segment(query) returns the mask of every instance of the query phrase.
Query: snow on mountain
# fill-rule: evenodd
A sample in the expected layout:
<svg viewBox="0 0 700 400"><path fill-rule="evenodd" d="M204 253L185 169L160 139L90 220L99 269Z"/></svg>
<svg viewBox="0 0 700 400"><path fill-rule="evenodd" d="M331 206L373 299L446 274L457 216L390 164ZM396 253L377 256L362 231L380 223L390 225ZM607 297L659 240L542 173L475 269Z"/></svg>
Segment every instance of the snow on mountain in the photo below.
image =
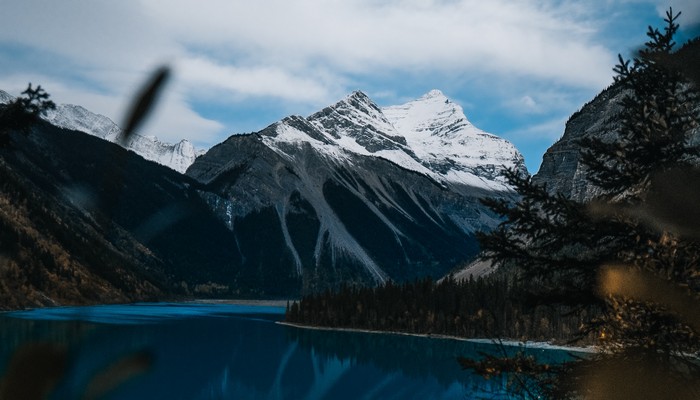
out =
<svg viewBox="0 0 700 400"><path fill-rule="evenodd" d="M461 106L451 101L438 90L433 90L418 99L402 105L386 107L381 110L393 126L406 140L407 144L421 161L423 165L438 173L444 180L478 186L480 183L491 189L500 189L505 184L500 174L504 168L515 168L525 173L524 160L521 154L510 142L477 128L468 121Z"/></svg>
<svg viewBox="0 0 700 400"><path fill-rule="evenodd" d="M341 101L310 116L308 120L333 143L344 150L363 155L370 155L386 159L404 168L428 175L432 175L431 170L423 166L412 150L407 145L405 139L386 118L379 107L362 92L356 91Z"/></svg>
<svg viewBox="0 0 700 400"><path fill-rule="evenodd" d="M182 173L191 165L198 156L204 154L205 150L197 150L187 139L175 144L162 142L153 136L143 136L135 134L130 140L126 147L146 159L160 164ZM76 130L116 143L122 130L110 119L105 116L94 113L81 106L68 104L62 104L57 106L55 110L50 110L43 118L52 124L65 129ZM0 90L0 103L10 102L14 97L5 92Z"/></svg>
<svg viewBox="0 0 700 400"><path fill-rule="evenodd" d="M49 111L44 117L45 120L61 128L81 131L115 143L121 131L119 127L110 119L102 115L96 114L78 105L61 104L57 106L55 110Z"/></svg>
<svg viewBox="0 0 700 400"><path fill-rule="evenodd" d="M10 102L14 97L7 93L7 92L0 90L0 104L5 104Z"/></svg>
<svg viewBox="0 0 700 400"><path fill-rule="evenodd" d="M276 134L265 136L265 143L271 148L283 153L277 144L294 142L309 144L328 156L343 159L344 152L384 158L404 168L426 175L443 184L459 184L491 190L509 190L500 175L504 168L515 168L526 173L522 156L510 142L476 128L468 121L461 107L438 90L433 90L420 98L401 105L380 108L366 95L359 91L354 92L334 105L329 106L305 119L314 128L298 130L295 125L302 117L290 117L276 123ZM175 144L165 143L152 136L142 136L135 134L127 147L143 157L183 173L205 150L197 150L187 139ZM82 131L115 143L120 133L119 127L107 117L93 113L81 106L62 104L45 116L46 120L60 127ZM13 97L0 90L0 102L10 101Z"/></svg>
<svg viewBox="0 0 700 400"><path fill-rule="evenodd" d="M173 144L161 142L154 136L141 136L137 135L128 143L128 148L147 159L168 167L177 171L183 173L189 168L197 157L205 153L205 150L197 150L188 140L184 139L177 143Z"/></svg>
<svg viewBox="0 0 700 400"><path fill-rule="evenodd" d="M356 91L337 103L310 116L301 123L302 117L288 118L277 123L273 134L268 134L264 139L266 145L284 154L284 147L280 143L306 143L329 157L343 159L345 152L386 159L402 167L425 175L442 184L457 184L497 191L510 190L500 175L504 168L515 168L526 173L522 155L510 142L476 128L468 121L461 107L450 100L437 90L433 90L420 98L402 105L380 108L362 92ZM313 129L306 127L309 122Z"/></svg>
<svg viewBox="0 0 700 400"><path fill-rule="evenodd" d="M510 143L474 128L467 120L461 108L436 91L404 105L382 109L363 93L358 91L308 117L290 116L256 133L232 136L196 160L186 173L207 187L208 192L201 194L207 204L236 236L235 248L241 253L238 260L246 271L269 274L277 285L301 283L302 292L337 288L340 284L379 283L389 280L404 281L426 276L441 276L461 263L473 261L479 247L474 232L491 230L500 223L500 218L480 202L485 197L511 198L515 193L496 175L506 166L524 169L521 155Z"/></svg>
<svg viewBox="0 0 700 400"><path fill-rule="evenodd" d="M300 279L303 290L314 291L355 283L379 283L389 280L404 281L426 276L441 276L456 265L472 260L479 248L473 232L491 229L501 221L479 201L485 196L509 197L513 192L498 192L468 185L448 183L437 172L425 167L377 106L362 93L355 93L307 118L296 116L288 117L256 133L232 136L197 159L186 173L208 188L201 196L237 238L236 247L241 253L239 260L249 271L274 271L275 283Z"/></svg>
<svg viewBox="0 0 700 400"><path fill-rule="evenodd" d="M193 163L197 156L201 155L205 151L195 149L189 141L183 140L175 144L162 142L153 136L145 136L134 134L125 147L137 153L146 159L160 164L182 173ZM49 112L44 118L49 122L63 128L81 131L106 140L116 143L122 131L115 123L105 116L93 113L81 106L65 104L60 104L56 109Z"/></svg>

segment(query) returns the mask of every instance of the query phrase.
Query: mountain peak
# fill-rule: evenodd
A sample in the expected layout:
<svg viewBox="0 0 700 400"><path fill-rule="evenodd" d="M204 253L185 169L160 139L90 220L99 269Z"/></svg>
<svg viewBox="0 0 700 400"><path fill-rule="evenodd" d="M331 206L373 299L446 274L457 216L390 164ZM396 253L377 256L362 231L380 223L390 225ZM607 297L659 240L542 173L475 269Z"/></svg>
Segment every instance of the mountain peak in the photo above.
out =
<svg viewBox="0 0 700 400"><path fill-rule="evenodd" d="M356 90L352 92L346 97L346 100L351 99L355 99L368 101L372 101L367 94L360 90Z"/></svg>
<svg viewBox="0 0 700 400"><path fill-rule="evenodd" d="M266 138L267 145L277 148L276 142L293 142L298 143L314 139L317 150L336 156L340 151L384 158L404 168L432 177L439 182L453 182L469 186L500 190L509 190L499 175L503 165L523 170L522 156L512 144L498 137L480 130L469 123L460 106L446 97L440 90L432 90L421 97L402 105L380 108L363 92L355 91L336 103L295 124L286 120L284 125L295 129L275 130L275 138Z"/></svg>
<svg viewBox="0 0 700 400"><path fill-rule="evenodd" d="M354 91L342 100L308 117L308 121L321 131L327 132L337 140L343 137L348 137L361 142L374 142L372 153L381 147L377 143L387 140L394 141L397 134L394 128L383 114L381 108L377 105L364 93L360 91Z"/></svg>
<svg viewBox="0 0 700 400"><path fill-rule="evenodd" d="M401 105L382 108L383 114L401 136L406 138L407 144L424 165L437 170L446 180L465 183L478 186L480 178L487 187L494 188L505 183L499 175L504 166L525 171L522 156L513 145L505 140L476 128L467 119L460 105L450 100L440 90L432 90L419 98Z"/></svg>
<svg viewBox="0 0 700 400"><path fill-rule="evenodd" d="M381 117L381 108L367 95L363 92L358 90L353 92L344 99L332 106L331 107L336 109L348 106L361 113L371 116L372 118Z"/></svg>
<svg viewBox="0 0 700 400"><path fill-rule="evenodd" d="M11 102L14 98L13 96L6 92L2 90L0 90L0 104L5 104Z"/></svg>
<svg viewBox="0 0 700 400"><path fill-rule="evenodd" d="M436 136L449 136L460 132L464 132L464 128L472 126L467 119L463 111L462 107L448 99L440 90L434 89L417 99L401 105L385 107L381 110L400 133L405 135L422 137L427 135Z"/></svg>
<svg viewBox="0 0 700 400"><path fill-rule="evenodd" d="M432 89L427 93L419 98L419 100L425 99L429 99L440 98L450 101L449 100L443 93L443 92L437 89Z"/></svg>
<svg viewBox="0 0 700 400"><path fill-rule="evenodd" d="M137 134L132 136L124 147L135 152L146 159L160 164L182 173L193 163L196 157L202 154L201 150L195 149L191 142L184 140L174 144L162 142L154 136L144 136ZM106 116L94 113L79 105L65 104L60 104L54 110L50 110L43 118L52 124L62 128L80 131L111 142L116 142L120 136L121 130L113 121ZM2 101L2 93L0 93L0 101Z"/></svg>

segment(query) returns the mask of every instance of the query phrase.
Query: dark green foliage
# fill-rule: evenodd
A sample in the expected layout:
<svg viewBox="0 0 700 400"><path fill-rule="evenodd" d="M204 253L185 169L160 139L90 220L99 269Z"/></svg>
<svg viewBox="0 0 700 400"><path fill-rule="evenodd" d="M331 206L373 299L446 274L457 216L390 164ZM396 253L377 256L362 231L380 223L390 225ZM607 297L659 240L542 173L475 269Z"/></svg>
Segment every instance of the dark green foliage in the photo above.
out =
<svg viewBox="0 0 700 400"><path fill-rule="evenodd" d="M478 235L485 257L499 265L516 266L522 280L530 283L531 301L545 304L558 303L573 306L584 306L599 305L601 302L595 293L598 266L603 262L613 260L620 248L632 246L640 240L619 221L614 219L598 220L591 218L585 205L558 195L551 195L544 187L533 184L531 178L521 176L515 171L506 171L506 177L522 197L515 203L497 199L484 199L484 203L504 218L504 222L494 231Z"/></svg>
<svg viewBox="0 0 700 400"><path fill-rule="evenodd" d="M471 370L487 379L505 375L510 377L509 389L511 393L529 399L556 398L555 394L557 390L557 376L567 368L567 364L550 365L541 363L533 356L520 351L513 356L508 355L496 356L489 354L483 354L483 358L479 361L459 356L458 361L463 369ZM536 385L532 384L533 380L539 383Z"/></svg>
<svg viewBox="0 0 700 400"><path fill-rule="evenodd" d="M584 332L597 332L606 351L595 360L622 369L629 369L636 365L663 375L676 376L681 383L696 384L697 367L685 357L700 350L697 335L679 315L670 313L666 306L655 302L662 296L637 301L625 296L612 296L605 286L617 287L625 284L625 278L607 282L605 264L624 264L632 270L641 270L671 285L697 290L697 266L700 259L700 248L697 242L680 238L666 229L675 226L668 223L668 201L674 197L669 191L685 192L681 189L659 184L659 176L676 183L667 173L686 169L697 162L698 150L690 144L691 135L697 124L698 94L686 78L678 71L659 65L656 60L672 57L678 15L668 10L664 32L649 27L649 41L633 61L621 60L615 68L617 84L626 90L617 131L608 137L590 136L581 141L581 158L590 181L600 189L600 196L587 204L574 202L559 195L554 195L511 172L507 177L523 198L516 202L487 201L487 205L506 219L496 231L479 236L486 256L502 265L514 267L523 278L538 287L533 296L540 303L577 305L590 311L598 307L601 312L588 314L596 317L586 322ZM555 398L585 394L600 398L622 398L611 393L638 393L634 386L654 382L652 375L637 381L626 379L621 371L609 370L603 374L595 372L595 364L586 363L572 366L558 377L560 391ZM590 390L590 385L600 386L598 393Z"/></svg>
<svg viewBox="0 0 700 400"><path fill-rule="evenodd" d="M45 114L48 110L55 109L55 103L49 99L49 95L38 85L34 90L29 82L27 89L22 94L22 96L17 98L5 105L0 105L0 147L7 147L10 143L10 136L11 132L18 132L24 134L28 134L33 124L37 122L41 115Z"/></svg>
<svg viewBox="0 0 700 400"><path fill-rule="evenodd" d="M689 143L691 131L697 126L696 107L699 95L682 73L659 64L658 59L668 59L675 45L673 38L679 27L676 21L679 15L669 10L665 21L667 25L663 32L650 26L647 34L650 39L633 60L625 60L619 55L619 63L614 69L617 75L614 79L628 91L622 101L623 111L619 118L621 125L613 140L596 137L587 137L582 140L582 161L588 168L588 175L591 182L603 189L609 198L623 193L638 194L645 189L652 174L684 164L692 164L693 157L698 155L698 149Z"/></svg>
<svg viewBox="0 0 700 400"><path fill-rule="evenodd" d="M83 304L138 300L152 300L165 292L165 279L160 273L161 264L123 233L114 238L119 248L104 240L99 233L99 228L92 219L61 201L39 182L29 180L12 165L13 154L5 154L0 163L0 200L4 204L0 208L0 309L13 309L31 306L51 305L53 300L65 304Z"/></svg>
<svg viewBox="0 0 700 400"><path fill-rule="evenodd" d="M346 286L335 292L327 292L303 297L299 303L292 303L286 316L287 322L321 326L455 336L477 338L505 337L518 339L523 338L546 340L569 338L578 331L578 327L586 317L585 313L565 313L568 309L561 307L526 307L516 297L524 288L517 282L505 278L475 279L458 282L450 277L437 283L427 278L410 283L398 284L390 282L375 288Z"/></svg>
<svg viewBox="0 0 700 400"><path fill-rule="evenodd" d="M261 296L280 297L292 295L297 295L300 277L296 274L294 257L285 245L285 241L277 211L273 207L268 207L239 218L234 224L234 232L231 236L235 243L226 244L231 247L236 247L242 256L240 266L236 272L235 287L251 288L251 293L245 293L249 296ZM287 249L283 252L270 251L265 246L276 249ZM286 268L272 268L272 266L286 266ZM266 246L259 245L264 242Z"/></svg>

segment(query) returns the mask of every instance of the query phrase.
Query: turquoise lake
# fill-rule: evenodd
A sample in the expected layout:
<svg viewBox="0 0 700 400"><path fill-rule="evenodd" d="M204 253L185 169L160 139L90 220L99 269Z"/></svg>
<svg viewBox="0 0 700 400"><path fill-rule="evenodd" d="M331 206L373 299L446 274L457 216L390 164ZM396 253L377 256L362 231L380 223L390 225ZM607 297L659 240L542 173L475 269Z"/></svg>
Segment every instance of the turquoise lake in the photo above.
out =
<svg viewBox="0 0 700 400"><path fill-rule="evenodd" d="M51 399L78 399L83 397L91 381L124 359L136 354L136 360L147 360L147 366L98 398L111 399L443 399L508 398L502 379L485 380L461 368L455 358L459 356L480 357L481 352L500 354L500 346L462 341L401 335L301 329L277 324L284 316L284 308L278 307L188 303L166 304L161 303L86 307L51 308L0 314L0 373L5 376L11 359L19 350L39 344L65 349L68 365ZM554 362L569 359L568 353L553 350L533 349L528 351L543 361ZM134 368L127 363L125 369Z"/></svg>

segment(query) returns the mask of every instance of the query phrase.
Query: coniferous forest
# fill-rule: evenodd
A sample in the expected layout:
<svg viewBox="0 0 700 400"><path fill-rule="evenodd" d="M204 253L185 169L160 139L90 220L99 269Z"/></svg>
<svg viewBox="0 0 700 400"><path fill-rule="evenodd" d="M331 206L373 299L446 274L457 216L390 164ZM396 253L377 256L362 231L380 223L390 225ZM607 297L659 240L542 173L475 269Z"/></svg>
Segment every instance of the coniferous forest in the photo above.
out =
<svg viewBox="0 0 700 400"><path fill-rule="evenodd" d="M456 281L451 276L439 282L427 279L401 284L389 282L376 288L362 287L345 287L336 292L327 291L321 294L307 296L289 306L286 316L286 322L317 326L440 335L475 338L499 338L561 342L580 338L590 343L596 335L579 336L579 329L584 321L589 319L591 311L560 306L541 305L537 306L529 304L527 297L529 292L522 281L504 276Z"/></svg>

